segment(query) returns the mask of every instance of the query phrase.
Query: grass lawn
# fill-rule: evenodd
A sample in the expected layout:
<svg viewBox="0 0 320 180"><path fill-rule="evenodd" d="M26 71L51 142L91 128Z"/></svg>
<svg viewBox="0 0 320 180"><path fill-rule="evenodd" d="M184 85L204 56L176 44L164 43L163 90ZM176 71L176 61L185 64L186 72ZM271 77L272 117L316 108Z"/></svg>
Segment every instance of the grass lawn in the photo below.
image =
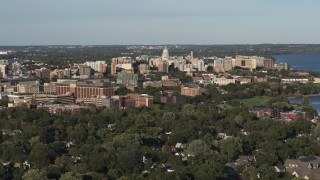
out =
<svg viewBox="0 0 320 180"><path fill-rule="evenodd" d="M267 102L269 98L268 97L264 97L258 96L257 97L245 99L241 99L240 102L246 106L251 107L256 106L260 106L266 104L266 102Z"/></svg>

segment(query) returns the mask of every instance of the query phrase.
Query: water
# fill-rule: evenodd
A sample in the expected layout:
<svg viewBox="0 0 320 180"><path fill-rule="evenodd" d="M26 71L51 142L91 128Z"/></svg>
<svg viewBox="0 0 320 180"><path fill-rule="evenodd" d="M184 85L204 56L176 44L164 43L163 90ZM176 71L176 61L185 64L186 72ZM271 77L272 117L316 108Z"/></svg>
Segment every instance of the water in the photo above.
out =
<svg viewBox="0 0 320 180"><path fill-rule="evenodd" d="M320 116L320 96L309 96L309 105L313 107L318 113ZM296 104L300 104L302 103L302 99L304 98L300 97L298 98L288 98L289 102L292 103Z"/></svg>
<svg viewBox="0 0 320 180"><path fill-rule="evenodd" d="M320 71L320 54L286 54L284 55L274 55L273 57L275 58L276 62L277 63L281 62L285 62L289 63L290 67L291 68L295 70L303 70Z"/></svg>

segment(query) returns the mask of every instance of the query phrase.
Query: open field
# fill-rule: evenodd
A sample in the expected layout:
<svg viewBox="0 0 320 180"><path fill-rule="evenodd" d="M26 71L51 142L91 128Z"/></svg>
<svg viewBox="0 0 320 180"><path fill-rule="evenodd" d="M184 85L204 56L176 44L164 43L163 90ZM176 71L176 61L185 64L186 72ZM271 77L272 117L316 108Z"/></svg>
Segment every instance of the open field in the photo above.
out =
<svg viewBox="0 0 320 180"><path fill-rule="evenodd" d="M256 106L260 106L266 104L266 102L267 102L269 98L268 97L258 96L257 97L245 99L240 100L240 102L246 106L251 107Z"/></svg>

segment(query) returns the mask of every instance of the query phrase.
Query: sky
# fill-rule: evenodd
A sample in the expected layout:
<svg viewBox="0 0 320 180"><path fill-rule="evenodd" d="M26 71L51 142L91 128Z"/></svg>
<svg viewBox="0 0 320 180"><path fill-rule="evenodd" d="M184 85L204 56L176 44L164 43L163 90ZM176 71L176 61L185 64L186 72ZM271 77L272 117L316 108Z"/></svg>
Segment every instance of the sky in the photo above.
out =
<svg viewBox="0 0 320 180"><path fill-rule="evenodd" d="M314 0L2 0L0 6L0 45L120 45L143 44L259 44L263 43L286 44L293 43L320 44L320 0Z"/></svg>

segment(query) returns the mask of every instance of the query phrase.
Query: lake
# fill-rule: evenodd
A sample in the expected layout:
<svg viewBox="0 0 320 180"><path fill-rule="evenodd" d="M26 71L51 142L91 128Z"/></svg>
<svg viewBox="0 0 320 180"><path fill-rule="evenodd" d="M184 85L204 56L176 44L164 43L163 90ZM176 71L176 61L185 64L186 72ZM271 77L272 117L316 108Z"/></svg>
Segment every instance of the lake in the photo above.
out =
<svg viewBox="0 0 320 180"><path fill-rule="evenodd" d="M303 70L320 71L320 54L286 54L284 55L273 55L276 61L276 63L282 62L286 62L289 63L291 69L292 68L294 70Z"/></svg>
<svg viewBox="0 0 320 180"><path fill-rule="evenodd" d="M309 105L312 106L316 111L317 109L317 111L320 116L320 96L309 96ZM292 103L297 104L301 104L302 102L303 97L300 97L296 98L288 98L289 102Z"/></svg>

